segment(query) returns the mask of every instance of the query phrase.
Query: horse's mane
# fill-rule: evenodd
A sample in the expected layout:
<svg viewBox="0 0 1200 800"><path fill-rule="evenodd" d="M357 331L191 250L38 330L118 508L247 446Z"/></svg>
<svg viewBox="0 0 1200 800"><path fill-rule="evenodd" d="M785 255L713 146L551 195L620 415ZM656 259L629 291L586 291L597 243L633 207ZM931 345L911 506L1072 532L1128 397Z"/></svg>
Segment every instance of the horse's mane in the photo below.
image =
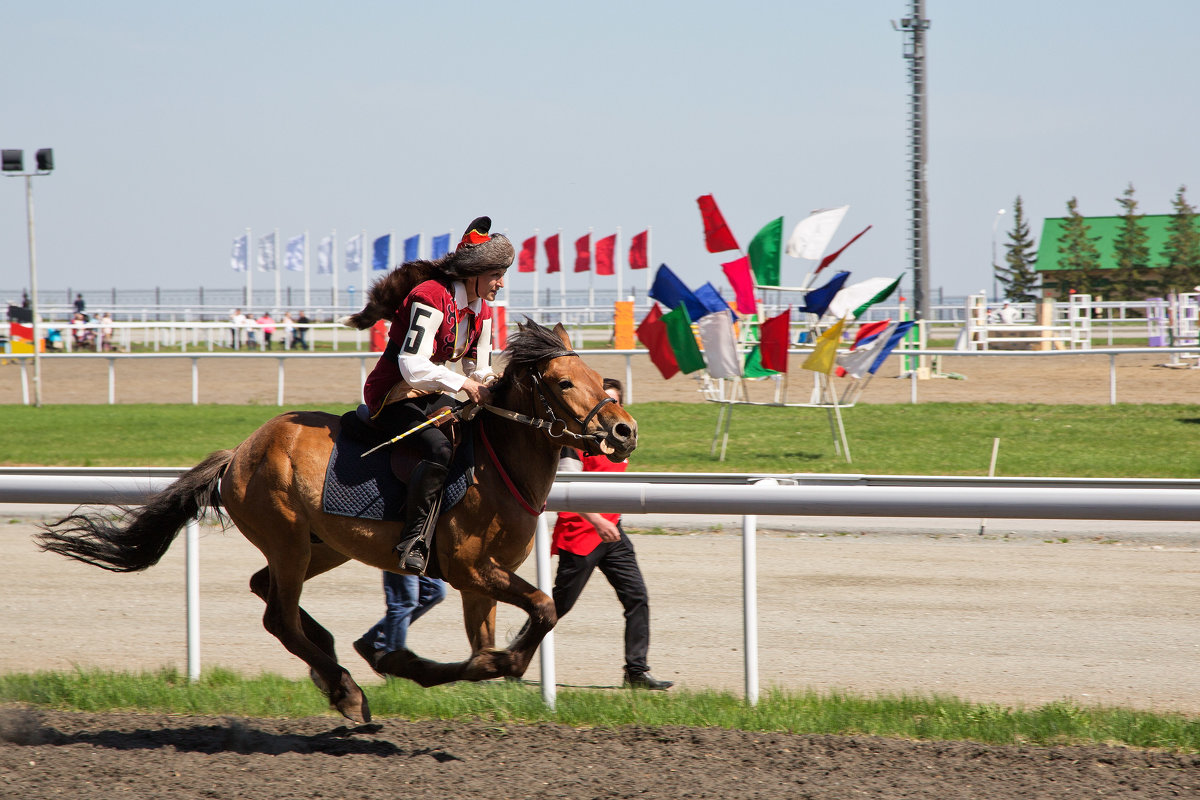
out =
<svg viewBox="0 0 1200 800"><path fill-rule="evenodd" d="M517 375L535 367L541 361L570 351L556 333L526 317L525 324L519 324L517 332L509 337L503 356L506 361L503 376L491 389L499 397L505 397L514 386Z"/></svg>

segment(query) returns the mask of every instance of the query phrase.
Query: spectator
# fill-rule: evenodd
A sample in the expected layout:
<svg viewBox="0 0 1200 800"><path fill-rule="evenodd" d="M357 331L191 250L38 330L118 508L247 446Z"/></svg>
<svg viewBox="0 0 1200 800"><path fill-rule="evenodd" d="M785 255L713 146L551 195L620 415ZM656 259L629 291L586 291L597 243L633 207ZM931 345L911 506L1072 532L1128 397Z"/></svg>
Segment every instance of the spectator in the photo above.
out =
<svg viewBox="0 0 1200 800"><path fill-rule="evenodd" d="M358 640L353 643L354 649L378 672L379 659L390 652L405 649L408 627L446 597L446 584L441 580L425 576L403 575L384 571L383 577L386 611L384 616Z"/></svg>
<svg viewBox="0 0 1200 800"><path fill-rule="evenodd" d="M256 321L258 325L262 330L265 349L270 350L272 345L272 338L275 331L275 322L268 310Z"/></svg>
<svg viewBox="0 0 1200 800"><path fill-rule="evenodd" d="M1011 324L1015 322L1017 318L1017 310L1011 307L1010 303L1004 302L999 312L1000 322L1004 324Z"/></svg>
<svg viewBox="0 0 1200 800"><path fill-rule="evenodd" d="M113 318L109 312L103 312L99 317L101 348L109 352L115 349L112 340L114 333L113 322Z"/></svg>
<svg viewBox="0 0 1200 800"><path fill-rule="evenodd" d="M306 327L312 323L311 319L307 317L305 311L301 310L296 318L296 337L299 348L307 348L307 338L308 328Z"/></svg>
<svg viewBox="0 0 1200 800"><path fill-rule="evenodd" d="M655 690L668 690L674 682L657 680L650 674L647 659L650 635L650 615L647 592L631 541L621 528L619 514L581 513L560 512L553 531L552 550L559 558L553 591L556 613L560 621L571 609L597 566L612 586L624 609L625 623L625 650L624 687ZM563 448L558 471L595 471L624 472L628 462L613 463L604 456L583 455L571 448ZM623 386L617 379L605 378L602 384L609 396L619 404L623 398Z"/></svg>
<svg viewBox="0 0 1200 800"><path fill-rule="evenodd" d="M285 349L292 349L295 343L295 324L290 312L285 312L281 321L284 332L283 345Z"/></svg>
<svg viewBox="0 0 1200 800"><path fill-rule="evenodd" d="M246 323L246 317L240 308L235 310L230 314L231 332L231 342L230 347L233 349L239 349L241 345L241 335Z"/></svg>
<svg viewBox="0 0 1200 800"><path fill-rule="evenodd" d="M86 306L85 302L80 293L77 294L74 301L74 309L76 313L84 313Z"/></svg>

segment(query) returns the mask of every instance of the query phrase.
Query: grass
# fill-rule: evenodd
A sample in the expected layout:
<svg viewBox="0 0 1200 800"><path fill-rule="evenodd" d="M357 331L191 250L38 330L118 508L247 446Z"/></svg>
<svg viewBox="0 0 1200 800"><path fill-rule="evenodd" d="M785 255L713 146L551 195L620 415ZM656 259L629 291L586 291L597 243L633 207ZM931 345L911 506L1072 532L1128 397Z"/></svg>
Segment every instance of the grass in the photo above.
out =
<svg viewBox="0 0 1200 800"><path fill-rule="evenodd" d="M552 722L578 727L612 727L626 725L713 727L751 731L844 735L862 734L925 740L970 740L993 744L1049 745L1095 743L1200 753L1200 719L1058 702L1034 708L1011 708L990 704L975 704L944 696L864 696L841 692L830 693L767 691L753 707L733 694L711 691L676 691L661 693L559 688L554 711L544 705L537 685L496 681L425 689L406 681L395 680L367 689L374 715L412 719L482 720L502 725ZM0 700L50 708L96 712L123 710L168 713L270 717L299 717L330 713L322 695L307 681L292 681L270 674L246 679L224 669L207 670L195 684L171 668L149 673L129 673L86 670L0 675Z"/></svg>
<svg viewBox="0 0 1200 800"><path fill-rule="evenodd" d="M994 436L1001 439L997 469L999 476L1034 476L1188 478L1200 476L1200 450L1180 445L1196 437L1200 414L1192 405L1143 405L1091 406L976 404L862 405L842 412L854 463L848 464L835 452L827 412L816 409L734 407L726 462L719 462L709 453L718 411L716 405L696 403L644 403L629 407L639 422L641 444L631 461L630 471L913 474L926 475L986 475ZM281 410L274 406L186 405L104 405L31 407L0 405L0 430L5 430L0 462L7 465L83 466L191 466L213 450L232 447ZM341 404L315 407L339 414L349 409Z"/></svg>

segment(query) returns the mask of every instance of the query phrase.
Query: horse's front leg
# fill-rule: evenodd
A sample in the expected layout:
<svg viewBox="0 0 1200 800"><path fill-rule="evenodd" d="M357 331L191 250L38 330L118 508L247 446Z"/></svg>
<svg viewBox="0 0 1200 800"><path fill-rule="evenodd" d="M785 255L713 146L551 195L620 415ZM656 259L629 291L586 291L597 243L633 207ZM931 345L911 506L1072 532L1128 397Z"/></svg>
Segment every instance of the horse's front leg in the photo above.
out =
<svg viewBox="0 0 1200 800"><path fill-rule="evenodd" d="M514 573L494 565L483 582L486 591L462 591L465 624L473 653L473 658L492 665L503 676L521 677L529 667L534 653L544 638L553 628L557 621L554 603L550 597ZM497 601L507 602L528 613L528 620L507 650L495 651L495 606Z"/></svg>

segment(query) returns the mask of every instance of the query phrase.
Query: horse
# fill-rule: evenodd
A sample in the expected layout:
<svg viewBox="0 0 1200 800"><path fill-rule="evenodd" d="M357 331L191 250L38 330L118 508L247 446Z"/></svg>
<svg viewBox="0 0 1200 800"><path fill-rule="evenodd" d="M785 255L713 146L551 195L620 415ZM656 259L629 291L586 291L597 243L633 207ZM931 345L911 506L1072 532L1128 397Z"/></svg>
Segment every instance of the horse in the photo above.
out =
<svg viewBox="0 0 1200 800"><path fill-rule="evenodd" d="M581 360L561 323L551 330L527 319L509 339L503 376L492 386L492 401L462 426L485 444L474 451L474 481L458 504L441 512L432 546L444 579L460 591L470 655L462 662L438 663L404 650L390 652L372 665L377 672L410 679L426 687L449 682L523 676L539 643L557 622L553 600L513 572L531 552L536 523L554 481L560 449L568 445L618 461L627 458L637 445L637 422L603 390L601 377ZM337 658L333 636L299 605L303 582L354 559L379 569L402 573L395 551L403 524L332 515L323 511L322 492L328 461L342 423L338 416L314 411L290 411L268 421L234 449L215 451L139 508L129 509L117 520L80 510L44 527L36 539L41 549L116 572L142 571L159 561L183 525L208 510L224 516L266 557L267 565L250 578L250 590L266 603L263 627L310 667L310 676L334 709L353 722L370 722L368 698ZM528 621L506 650L495 648L496 602L510 603L528 614Z"/></svg>

